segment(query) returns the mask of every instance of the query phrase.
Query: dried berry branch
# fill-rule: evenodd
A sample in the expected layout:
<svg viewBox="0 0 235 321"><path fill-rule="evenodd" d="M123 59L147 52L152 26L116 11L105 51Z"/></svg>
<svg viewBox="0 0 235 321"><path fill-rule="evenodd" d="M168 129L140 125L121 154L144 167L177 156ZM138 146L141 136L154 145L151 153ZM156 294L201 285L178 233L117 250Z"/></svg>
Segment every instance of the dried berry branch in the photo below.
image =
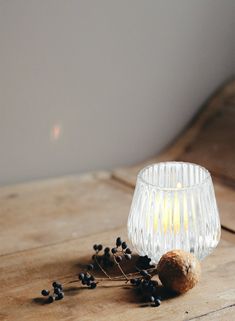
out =
<svg viewBox="0 0 235 321"><path fill-rule="evenodd" d="M99 263L96 256L95 257L95 261L97 265L100 269L107 277L107 279L108 277L111 281L112 279L108 274L102 267Z"/></svg>
<svg viewBox="0 0 235 321"><path fill-rule="evenodd" d="M77 280L72 276L64 276L64 279L73 278L64 284L79 282L91 289L95 289L100 282L109 280L110 281L124 281L139 289L142 295L151 305L158 306L160 305L160 298L157 294L157 289L158 285L157 281L152 280L152 278L156 273L156 268L150 265L150 260L147 256L143 257L139 257L139 261L136 267L137 272L125 273L120 263L126 261L130 261L132 258L132 252L125 242L122 241L119 236L116 240L116 246L111 249L107 246L102 253L103 248L103 244L95 244L93 247L95 253L92 257L93 262L87 266L87 271L80 272ZM47 297L47 302L51 303L56 300L60 300L64 298L63 286L57 282L52 282L53 292L52 296L49 290L42 290L41 294ZM116 266L122 275L117 276L110 276L106 269ZM103 278L95 277L90 271L98 269L107 277Z"/></svg>

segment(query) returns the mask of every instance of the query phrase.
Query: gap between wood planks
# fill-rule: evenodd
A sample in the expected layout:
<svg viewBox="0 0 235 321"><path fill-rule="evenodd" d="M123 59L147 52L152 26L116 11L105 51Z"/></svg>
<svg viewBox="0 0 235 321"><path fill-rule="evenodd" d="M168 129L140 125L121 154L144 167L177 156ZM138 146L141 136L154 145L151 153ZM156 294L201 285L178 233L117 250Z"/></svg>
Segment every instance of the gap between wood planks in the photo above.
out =
<svg viewBox="0 0 235 321"><path fill-rule="evenodd" d="M135 186L130 182L128 182L123 179L118 177L114 174L111 174L111 179L116 181L126 187L133 191L134 191ZM226 227L221 224L221 228L229 233L234 234L235 234L235 230L234 232L233 230L228 228L229 227Z"/></svg>
<svg viewBox="0 0 235 321"><path fill-rule="evenodd" d="M190 321L197 320L203 317L210 315L214 313L220 312L220 311L234 307L235 307L235 304L231 304L231 305L226 306L216 310L208 312L209 313L205 313L201 315L199 315L197 316L186 320L186 321Z"/></svg>
<svg viewBox="0 0 235 321"><path fill-rule="evenodd" d="M46 248L48 248L52 246L56 246L56 245L68 243L72 241L82 239L80 238L88 237L92 235L94 235L94 233L90 233L92 234L88 234L63 240L46 244L29 248L23 249L8 253L0 254L0 258L2 257L13 256L17 254L31 252L29 251L36 250ZM121 226L116 226L113 228L108 230L111 231L119 230L124 227L123 226L123 225L119 225ZM104 229L95 234L99 235L99 234L103 233L108 229Z"/></svg>
<svg viewBox="0 0 235 321"><path fill-rule="evenodd" d="M72 240L69 238L64 240L53 242L46 244L38 246L32 247L32 248L15 251L8 253L0 254L0 257L4 257L20 253L24 253L30 250L45 248L56 245L66 243ZM131 192L134 192L134 188L135 188L134 184L131 183L126 181L121 178L118 177L111 173L110 180L112 182L116 182L127 189ZM222 227L222 233L223 233L225 237L224 238L229 241L233 243L234 242L233 237L235 233L231 230L230 229L223 226ZM113 228L109 229L110 231L114 231L123 227L123 225L119 225L121 226L116 226ZM80 236L73 238L73 240L79 239L82 237ZM105 231L106 230L102 230L98 232L101 233ZM93 235L95 233L90 234L86 235L87 236Z"/></svg>
<svg viewBox="0 0 235 321"><path fill-rule="evenodd" d="M73 238L74 239L67 239L62 241L58 241L50 244L43 245L36 247L19 251L16 251L12 253L4 254L1 256L3 257L10 256L8 255L14 256L14 254L24 253L30 251L37 249L49 248L49 247L61 244L65 244L68 242L80 239L84 237L89 237L90 235L94 235L94 232L90 234L85 236ZM234 307L235 305L235 304L231 304L229 305L216 310L212 310L208 312L194 317L189 319L186 319L187 321L191 321L203 319L208 316L213 318L213 314L214 314L221 311L229 310L229 309ZM131 192L135 191L134 190L134 185L133 185L115 177L114 175L111 175L111 180L114 182L119 182L122 186L127 188ZM116 230L122 228L123 226L122 224L121 226L109 229L109 230L112 234L112 230L115 233ZM228 232L226 232L224 228L222 232L222 233L234 235L232 233ZM103 232L104 231L98 231L100 232L96 234L99 234ZM225 239L224 236L223 239Z"/></svg>

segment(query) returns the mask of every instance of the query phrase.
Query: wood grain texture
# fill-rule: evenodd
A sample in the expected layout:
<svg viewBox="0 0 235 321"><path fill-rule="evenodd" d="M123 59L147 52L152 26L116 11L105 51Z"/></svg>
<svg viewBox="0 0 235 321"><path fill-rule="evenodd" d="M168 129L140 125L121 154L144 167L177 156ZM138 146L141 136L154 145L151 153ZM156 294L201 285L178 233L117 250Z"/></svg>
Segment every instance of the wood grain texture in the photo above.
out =
<svg viewBox="0 0 235 321"><path fill-rule="evenodd" d="M232 81L215 94L202 109L190 125L174 143L159 155L138 165L128 168L118 169L112 172L113 177L126 185L134 187L136 182L136 178L139 171L144 167L150 164L163 161L178 160L187 161L200 164L210 170L214 179L215 189L216 192L222 226L235 232L235 144L235 81Z"/></svg>
<svg viewBox="0 0 235 321"><path fill-rule="evenodd" d="M232 303L232 305L224 308L219 309L219 310L204 314L195 318L191 318L186 321L213 321L229 321L233 319L231 319L235 314L235 307Z"/></svg>
<svg viewBox="0 0 235 321"><path fill-rule="evenodd" d="M222 228L221 231L221 239L226 241L230 243L234 243L235 239L234 233L230 233L232 232L225 230L227 229Z"/></svg>
<svg viewBox="0 0 235 321"><path fill-rule="evenodd" d="M109 173L101 173L88 174L81 177L67 177L56 179L35 182L0 188L0 254L4 254L39 246L56 243L65 240L102 231L111 228L125 225L127 218L131 199L131 195L128 188L111 179Z"/></svg>
<svg viewBox="0 0 235 321"><path fill-rule="evenodd" d="M107 320L116 321L131 320L140 321L171 320L178 321L203 320L228 321L233 320L235 301L235 234L222 229L221 241L218 247L202 264L203 278L194 289L184 295L164 301L160 308L145 308L141 306L139 298L130 286L122 287L121 283L107 281L95 290L77 287L77 283L66 285L64 300L50 305L44 304L40 296L41 289L48 287L52 280L57 279L66 282L65 276L77 274L90 260L93 244L99 242L111 246L118 235L126 237L126 223L137 173L146 164L164 160L185 159L190 155L190 161L196 158L197 151L205 151L204 143L199 146L196 139L206 130L208 137L221 127L220 121L227 119L225 115L221 118L212 118L232 103L235 90L235 82L231 82L209 101L206 107L200 112L191 126L174 144L160 155L132 168L116 170L111 174L107 172L92 173L78 177L67 177L0 188L0 321L32 321L45 320L49 321L60 320L73 321L77 320L88 321L95 320L100 321ZM206 158L208 166L214 168L213 172L217 178L215 182L215 189L223 226L231 231L235 231L234 209L235 201L235 189L233 185L234 168L231 164L232 159L227 152L225 165L219 159L219 164ZM229 146L220 141L219 145L220 151L226 152ZM232 131L230 123L230 130L223 135L223 139ZM226 177L221 174L226 167Z"/></svg>
<svg viewBox="0 0 235 321"><path fill-rule="evenodd" d="M235 98L234 102L219 111L210 119L206 123L196 138L186 149L180 158L186 161L193 161L209 169L215 177L223 178L225 180L235 186Z"/></svg>
<svg viewBox="0 0 235 321"><path fill-rule="evenodd" d="M175 141L158 155L137 165L128 168L120 168L113 171L113 176L118 179L134 186L135 184L137 174L141 168L149 164L162 161L179 160L184 160L183 156L187 148L192 148L192 143L197 141L198 137L217 115L223 115L223 130L226 130L227 125L226 122L230 117L230 113L234 114L234 107L235 95L235 80L231 81L215 93L201 109L189 125ZM234 127L231 132L227 130L226 137L230 137L227 142L224 142L227 147L234 139ZM231 130L231 121L234 126L235 119L234 118L229 120L229 127ZM233 159L234 161L234 151L230 151ZM223 155L220 155L219 159L223 162ZM218 129L221 134L223 134L220 128ZM231 160L229 157L229 164L231 164ZM207 154L209 159L210 161L210 155ZM227 117L227 110L229 114ZM221 148L222 148L223 143L222 141ZM221 143L220 139L219 143Z"/></svg>
<svg viewBox="0 0 235 321"><path fill-rule="evenodd" d="M234 286L235 280L234 272L235 266L235 251L234 242L221 241L219 247L202 264L203 273L201 281L195 288L186 294L164 301L159 309L142 307L138 297L133 290L127 286L123 288L119 282L107 282L95 290L77 287L77 283L68 285L65 290L66 296L64 300L50 305L43 304L40 298L40 290L47 287L53 279L61 280L63 276L78 273L83 265L90 261L92 243L101 242L107 245L113 245L116 235L126 236L126 229L115 229L110 231L60 243L56 245L45 246L41 248L27 250L17 253L2 256L0 262L0 281L1 285L0 300L1 304L0 313L0 321L10 321L17 320L21 321L46 320L80 320L84 321L93 320L141 320L145 321L166 320L188 320L217 310L230 308L235 302L235 290Z"/></svg>
<svg viewBox="0 0 235 321"><path fill-rule="evenodd" d="M216 182L214 185L215 189L215 192L219 210L221 222L222 226L234 233L235 233L235 189L220 183Z"/></svg>

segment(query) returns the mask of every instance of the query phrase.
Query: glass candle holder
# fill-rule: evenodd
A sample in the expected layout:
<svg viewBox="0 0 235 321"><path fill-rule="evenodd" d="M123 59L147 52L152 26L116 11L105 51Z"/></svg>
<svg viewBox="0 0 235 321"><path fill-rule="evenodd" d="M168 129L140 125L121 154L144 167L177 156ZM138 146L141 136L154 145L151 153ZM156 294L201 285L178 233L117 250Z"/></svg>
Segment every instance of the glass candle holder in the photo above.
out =
<svg viewBox="0 0 235 321"><path fill-rule="evenodd" d="M181 162L166 162L147 166L139 172L135 190L128 220L128 236L133 246L140 256L146 255L151 259L153 263L157 263L163 254L174 249L181 249L193 253L200 261L210 254L217 245L220 239L221 228L211 175L206 169L196 164Z"/></svg>

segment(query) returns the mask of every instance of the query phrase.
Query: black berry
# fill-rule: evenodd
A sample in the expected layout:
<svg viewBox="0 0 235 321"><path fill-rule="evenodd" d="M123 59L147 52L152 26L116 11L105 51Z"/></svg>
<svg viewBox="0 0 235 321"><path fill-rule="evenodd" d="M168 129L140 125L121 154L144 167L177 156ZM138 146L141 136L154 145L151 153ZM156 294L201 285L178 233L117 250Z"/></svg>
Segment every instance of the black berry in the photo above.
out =
<svg viewBox="0 0 235 321"><path fill-rule="evenodd" d="M131 260L132 256L131 258L131 254L126 254L124 255L127 260Z"/></svg>
<svg viewBox="0 0 235 321"><path fill-rule="evenodd" d="M48 296L50 292L49 290L43 289L41 292L42 295L44 296Z"/></svg>
<svg viewBox="0 0 235 321"><path fill-rule="evenodd" d="M59 288L54 288L54 293L58 295L60 292L61 294L61 289Z"/></svg>
<svg viewBox="0 0 235 321"><path fill-rule="evenodd" d="M155 266L150 264L151 260L152 259L148 258L147 254L146 256L139 256L138 260L137 260L136 264L139 269L148 269L153 267Z"/></svg>
<svg viewBox="0 0 235 321"><path fill-rule="evenodd" d="M55 298L53 296L49 296L47 301L49 302L47 303L51 303L55 301L54 300Z"/></svg>
<svg viewBox="0 0 235 321"><path fill-rule="evenodd" d="M126 254L132 254L132 252L128 247L125 251Z"/></svg>
<svg viewBox="0 0 235 321"><path fill-rule="evenodd" d="M119 264L122 260L122 257L121 256L117 256L116 259L116 260Z"/></svg>
<svg viewBox="0 0 235 321"><path fill-rule="evenodd" d="M103 247L102 244L99 244L97 248L99 252L100 251L101 251Z"/></svg>
<svg viewBox="0 0 235 321"><path fill-rule="evenodd" d="M137 279L131 279L130 282L131 284L136 285L137 281Z"/></svg>
<svg viewBox="0 0 235 321"><path fill-rule="evenodd" d="M64 298L64 294L65 293L61 292L55 297L56 300L60 300Z"/></svg>
<svg viewBox="0 0 235 321"><path fill-rule="evenodd" d="M146 275L147 277L148 273L146 270L142 270L141 269L140 274L145 277Z"/></svg>
<svg viewBox="0 0 235 321"><path fill-rule="evenodd" d="M90 274L86 273L84 276L84 280L86 281L90 280Z"/></svg>
<svg viewBox="0 0 235 321"><path fill-rule="evenodd" d="M90 285L90 287L91 289L95 289L97 285L95 282L92 282Z"/></svg>
<svg viewBox="0 0 235 321"><path fill-rule="evenodd" d="M126 242L122 242L121 246L122 244L122 249L126 249L127 247L127 246Z"/></svg>
<svg viewBox="0 0 235 321"><path fill-rule="evenodd" d="M114 255L117 251L117 248L112 248L111 251Z"/></svg>
<svg viewBox="0 0 235 321"><path fill-rule="evenodd" d="M104 253L107 254L110 252L110 248L108 247L107 246L104 250Z"/></svg>
<svg viewBox="0 0 235 321"><path fill-rule="evenodd" d="M116 240L116 245L117 247L121 246L122 242L120 237L119 236Z"/></svg>
<svg viewBox="0 0 235 321"><path fill-rule="evenodd" d="M55 280L52 284L52 285L54 288L58 288L62 289L62 285L56 281Z"/></svg>
<svg viewBox="0 0 235 321"><path fill-rule="evenodd" d="M155 306L158 306L156 307L160 306L161 302L158 298L155 298Z"/></svg>

